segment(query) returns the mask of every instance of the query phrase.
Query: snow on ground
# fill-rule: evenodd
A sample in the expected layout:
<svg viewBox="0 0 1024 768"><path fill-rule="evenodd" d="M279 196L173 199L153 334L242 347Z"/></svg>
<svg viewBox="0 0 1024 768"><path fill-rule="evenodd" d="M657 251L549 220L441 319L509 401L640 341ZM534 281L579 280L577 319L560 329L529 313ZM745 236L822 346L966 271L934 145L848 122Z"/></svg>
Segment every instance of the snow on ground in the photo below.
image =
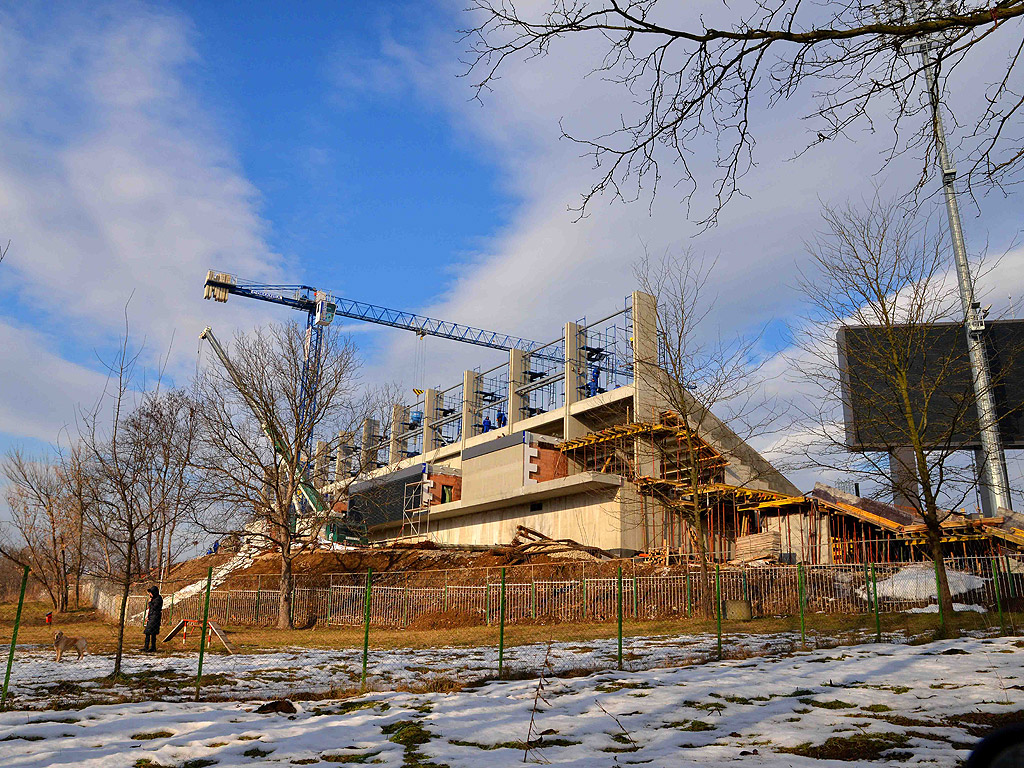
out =
<svg viewBox="0 0 1024 768"><path fill-rule="evenodd" d="M529 753L530 761L584 767L642 763L654 766L721 764L739 759L756 766L814 765L813 761L780 750L840 749L854 745L857 760L829 765L957 765L977 738L977 727L1024 714L1022 658L1024 642L1011 638L967 638L920 645L870 644L634 672L603 672L580 678L548 680L538 702L537 681L493 682L456 693L375 693L345 700L300 703L297 714L258 714L254 703L147 703L91 706L78 710L50 712L14 711L0 714L0 764L13 768L39 768L63 763L92 768L151 766L243 766L336 763L500 768L522 765L527 735L540 740Z"/></svg>
<svg viewBox="0 0 1024 768"><path fill-rule="evenodd" d="M153 657L128 649L121 668L131 682L112 686L104 679L113 669L113 656L88 654L80 661L71 656L57 664L51 648L19 646L12 675L13 706L28 708L61 708L84 698L97 702L158 699L168 701L191 699L199 661L197 652L179 653L173 642L161 646L167 650ZM361 680L362 649L320 649L288 648L276 652L227 655L212 652L205 657L203 694L208 698L269 698L292 695L297 689L310 694L350 689ZM368 665L369 682L375 689L421 687L434 682L464 684L496 676L499 650L494 645L485 647L371 650ZM505 648L504 669L509 673L534 673L542 668L559 673L615 668L617 660L617 640L612 638L585 641L531 644ZM633 670L689 665L717 658L717 639L712 634L623 638L624 667ZM800 644L799 632L774 634L726 635L723 646L726 657L747 657L792 650ZM901 634L887 639L905 640Z"/></svg>

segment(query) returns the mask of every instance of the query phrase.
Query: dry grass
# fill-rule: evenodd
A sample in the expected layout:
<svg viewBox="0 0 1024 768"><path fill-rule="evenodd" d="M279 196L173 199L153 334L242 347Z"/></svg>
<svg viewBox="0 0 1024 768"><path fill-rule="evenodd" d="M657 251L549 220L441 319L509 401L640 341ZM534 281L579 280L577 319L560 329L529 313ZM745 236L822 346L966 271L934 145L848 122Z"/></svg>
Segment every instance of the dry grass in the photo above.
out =
<svg viewBox="0 0 1024 768"><path fill-rule="evenodd" d="M53 624L46 627L43 618L49 607L41 602L26 603L18 644L37 644L50 647L56 631L86 638L91 653L110 653L116 648L117 628L115 624L99 619L94 611L76 611L55 615ZM359 627L318 627L302 630L282 630L264 627L226 626L229 638L239 652L253 652L292 647L316 649L361 648L364 631ZM498 627L493 625L421 630L371 629L370 646L377 649L487 646L496 644ZM507 625L505 635L506 647L547 641L583 643L592 640L613 638L616 634L615 622ZM874 633L874 617L870 615L836 615L812 614L807 617L808 642L810 646L829 647ZM684 634L715 633L716 625L713 620L691 619L624 622L624 635L650 637ZM799 633L799 617L772 617L743 622L723 622L724 635ZM887 614L882 616L883 633L902 632L908 637L927 636L938 626L935 614ZM994 619L991 615L967 612L956 614L955 627L962 631L992 628ZM0 648L9 641L16 605L9 603L0 604ZM126 648L140 647L143 639L140 626L126 627ZM198 650L198 636L192 636L184 646L178 637L163 647L169 650ZM219 654L223 651L216 639L210 652ZM1015 614L1011 618L1018 627L1024 614Z"/></svg>

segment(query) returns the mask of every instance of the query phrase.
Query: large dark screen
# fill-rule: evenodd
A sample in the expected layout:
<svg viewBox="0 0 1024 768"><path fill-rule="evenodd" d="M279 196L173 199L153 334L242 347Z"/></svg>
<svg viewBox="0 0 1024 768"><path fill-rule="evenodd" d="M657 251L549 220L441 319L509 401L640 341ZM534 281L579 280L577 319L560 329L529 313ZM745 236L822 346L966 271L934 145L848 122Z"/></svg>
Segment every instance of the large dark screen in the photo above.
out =
<svg viewBox="0 0 1024 768"><path fill-rule="evenodd" d="M977 423L966 338L963 326L956 324L935 324L925 328L908 329L895 340L907 355L914 413L929 417L925 437L930 441L949 441L952 445L967 448L978 447ZM886 449L906 444L906 423L900 395L891 384L892 365L887 364L885 352L893 347L883 327L845 326L837 334L847 445L853 449ZM1004 447L1024 449L1024 320L994 321L987 326L986 341L993 379L1000 434Z"/></svg>

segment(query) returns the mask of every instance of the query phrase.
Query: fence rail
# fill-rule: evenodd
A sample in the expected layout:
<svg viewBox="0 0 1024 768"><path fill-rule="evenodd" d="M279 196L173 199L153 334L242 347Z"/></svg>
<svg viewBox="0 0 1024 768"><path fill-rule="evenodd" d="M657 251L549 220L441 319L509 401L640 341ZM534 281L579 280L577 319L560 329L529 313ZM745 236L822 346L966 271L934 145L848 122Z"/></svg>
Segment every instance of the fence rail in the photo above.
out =
<svg viewBox="0 0 1024 768"><path fill-rule="evenodd" d="M802 577L805 612L854 614L871 613L876 587L882 612L923 609L937 602L933 563L884 563L869 565L764 566L718 570L722 601L749 601L753 616L791 616L800 611L800 581ZM499 568L477 573L476 583L465 583L474 575L465 571L375 574L370 607L370 624L377 627L400 628L414 625L419 618L448 612L489 625L497 621L500 606ZM551 572L564 574L565 566L512 568L505 587L506 623L607 621L617 616L617 580L609 575L552 578ZM623 616L630 620L651 620L715 616L715 572L682 567L664 568L655 576L630 573L632 561L623 561L623 583ZM950 559L946 564L955 601L994 609L997 602L996 586L1005 600L1021 596L1024 564L1007 557ZM366 576L346 575L347 584L294 588L291 615L296 625L360 626L364 623ZM222 586L211 592L210 620L221 625L268 626L278 623L280 593L276 588L233 589ZM202 618L204 594L191 589L189 596L176 600L174 591L165 594L163 622ZM117 619L120 596L98 588L95 607L107 616ZM146 595L130 595L126 622L136 625L143 623L147 599Z"/></svg>

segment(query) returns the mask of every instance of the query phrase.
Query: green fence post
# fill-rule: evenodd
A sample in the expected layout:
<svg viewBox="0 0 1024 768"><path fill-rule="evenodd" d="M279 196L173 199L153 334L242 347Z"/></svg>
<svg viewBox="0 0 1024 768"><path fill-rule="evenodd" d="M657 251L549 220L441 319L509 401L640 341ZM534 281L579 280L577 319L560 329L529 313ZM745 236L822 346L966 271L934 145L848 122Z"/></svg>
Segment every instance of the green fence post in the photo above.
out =
<svg viewBox="0 0 1024 768"><path fill-rule="evenodd" d="M444 593L443 597L444 603L444 610L447 611L449 610L449 589L447 583L444 587Z"/></svg>
<svg viewBox="0 0 1024 768"><path fill-rule="evenodd" d="M617 624L618 646L618 653L617 657L619 670L623 669L623 654L622 650L623 642L623 619L622 568L620 564L617 573Z"/></svg>
<svg viewBox="0 0 1024 768"><path fill-rule="evenodd" d="M872 601L874 609L876 629L876 643L881 643L881 636L880 615L875 564L871 562L870 571L872 595Z"/></svg>
<svg viewBox="0 0 1024 768"><path fill-rule="evenodd" d="M261 597L262 589L261 591L259 583L256 592L255 608L255 612L256 624L259 625L260 619Z"/></svg>
<svg viewBox="0 0 1024 768"><path fill-rule="evenodd" d="M498 667L498 675L499 679L503 677L504 637L506 610L506 569L502 566L501 572L499 611L499 644Z"/></svg>
<svg viewBox="0 0 1024 768"><path fill-rule="evenodd" d="M9 684L15 652L17 636L19 630L29 572L29 566L24 566L23 574L18 605L12 635L2 692L0 696L0 709L5 709L9 688Z"/></svg>
<svg viewBox="0 0 1024 768"><path fill-rule="evenodd" d="M209 608L212 584L212 573L213 569L212 566L208 568L208 575L205 593L203 620L200 639L200 647L197 674L195 700L199 702L200 696L201 680L205 654L206 644L206 640L209 618Z"/></svg>
<svg viewBox="0 0 1024 768"><path fill-rule="evenodd" d="M744 592L744 600L749 602L750 600L749 585L747 571L745 566L742 573Z"/></svg>
<svg viewBox="0 0 1024 768"><path fill-rule="evenodd" d="M803 564L797 564L798 582L798 593L801 634L802 644L806 645L805 618L805 598L804 585Z"/></svg>
<svg viewBox="0 0 1024 768"><path fill-rule="evenodd" d="M717 563L716 566L715 576L716 584L716 603L717 625L717 643L718 659L721 660L723 655L722 650L722 613L720 567Z"/></svg>
<svg viewBox="0 0 1024 768"><path fill-rule="evenodd" d="M373 570L370 567L367 572L365 593L364 616L364 636L361 679L361 688L365 691L367 674L368 654L370 627Z"/></svg>
<svg viewBox="0 0 1024 768"><path fill-rule="evenodd" d="M937 597L939 620L940 618L940 631L945 635L947 631L946 620L942 603L941 588L939 574L939 564L937 560L933 561L935 574L935 578Z"/></svg>
<svg viewBox="0 0 1024 768"><path fill-rule="evenodd" d="M993 579L994 593L999 617L1002 634L1006 634L1006 628L1001 601L1001 591L999 583L999 571L996 558L990 558Z"/></svg>

